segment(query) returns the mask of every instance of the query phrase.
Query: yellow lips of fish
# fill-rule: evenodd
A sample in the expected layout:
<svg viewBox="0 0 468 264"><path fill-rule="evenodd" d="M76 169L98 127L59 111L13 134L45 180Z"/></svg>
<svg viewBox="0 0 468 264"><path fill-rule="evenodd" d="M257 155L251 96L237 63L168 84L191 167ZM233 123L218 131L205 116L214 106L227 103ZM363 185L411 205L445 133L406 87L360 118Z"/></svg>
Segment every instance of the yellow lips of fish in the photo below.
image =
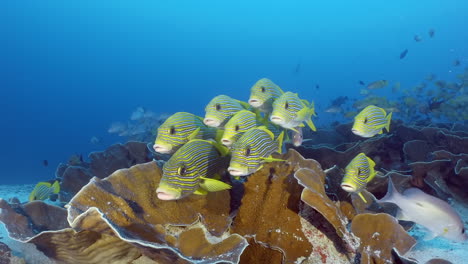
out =
<svg viewBox="0 0 468 264"><path fill-rule="evenodd" d="M208 127L204 124L202 118L190 113L182 112L177 112L169 117L158 129L157 136L153 148L156 152L166 154L172 154L184 144L193 139L202 139L215 138L216 134L216 130L214 128Z"/></svg>
<svg viewBox="0 0 468 264"><path fill-rule="evenodd" d="M190 141L177 150L169 160L163 165L163 175L156 191L159 199L164 200L177 200L192 194L197 194L204 195L210 192L231 189L230 185L212 177L214 177L225 170L229 162L228 150L223 146L213 141L195 139Z"/></svg>
<svg viewBox="0 0 468 264"><path fill-rule="evenodd" d="M316 128L311 119L312 116L315 115L315 109L314 104L309 102L305 100L301 100L296 93L286 92L273 102L273 111L270 117L271 122L280 126L284 128L292 130L296 132L298 131L294 128L299 126L304 127L303 122L306 122L310 128L314 131L316 131Z"/></svg>
<svg viewBox="0 0 468 264"><path fill-rule="evenodd" d="M255 172L261 168L264 162L281 161L281 160L272 158L271 156L275 151L281 153L282 144L284 132L282 132L275 140L274 134L262 125L261 127L251 129L245 133L232 145L231 152L232 156L228 170L232 176L246 176Z"/></svg>
<svg viewBox="0 0 468 264"><path fill-rule="evenodd" d="M352 132L357 135L362 137L366 137L366 138L375 136L377 134L382 134L384 127L389 132L390 123L391 121L392 113L387 115L385 110L381 108L377 107L373 105L369 105L360 112L355 118L354 123L352 128Z"/></svg>
<svg viewBox="0 0 468 264"><path fill-rule="evenodd" d="M233 115L239 111L246 109L250 107L247 103L234 99L226 95L218 95L211 100L205 108L205 117L203 121L207 126L214 127L222 127Z"/></svg>
<svg viewBox="0 0 468 264"><path fill-rule="evenodd" d="M342 180L341 186L343 190L349 192L356 193L360 196L363 201L367 203L366 199L364 197L361 192L366 186L374 177L376 173L374 169L375 165L375 162L363 153L359 153L345 168L345 174Z"/></svg>
<svg viewBox="0 0 468 264"><path fill-rule="evenodd" d="M279 86L278 86L270 80L266 78L263 78L258 81L252 86L249 101L248 101L251 106L258 109L262 112L272 112L272 104L274 100L281 96L283 92Z"/></svg>
<svg viewBox="0 0 468 264"><path fill-rule="evenodd" d="M29 201L40 200L44 200L49 199L52 194L56 194L60 192L60 185L58 181L55 181L53 184L49 182L41 182L37 183L35 187L29 196Z"/></svg>

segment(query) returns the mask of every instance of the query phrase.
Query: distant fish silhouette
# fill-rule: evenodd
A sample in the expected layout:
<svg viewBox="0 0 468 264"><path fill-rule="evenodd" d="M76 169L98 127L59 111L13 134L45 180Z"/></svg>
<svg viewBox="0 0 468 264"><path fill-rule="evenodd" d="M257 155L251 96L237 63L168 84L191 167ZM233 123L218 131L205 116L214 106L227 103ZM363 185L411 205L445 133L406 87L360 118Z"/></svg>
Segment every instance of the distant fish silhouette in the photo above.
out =
<svg viewBox="0 0 468 264"><path fill-rule="evenodd" d="M298 63L295 68L294 73L300 73L301 67L301 63Z"/></svg>
<svg viewBox="0 0 468 264"><path fill-rule="evenodd" d="M316 84L315 87L317 90L320 88L319 84Z"/></svg>
<svg viewBox="0 0 468 264"><path fill-rule="evenodd" d="M46 168L47 167L49 163L48 160L43 160L43 164Z"/></svg>
<svg viewBox="0 0 468 264"><path fill-rule="evenodd" d="M422 41L422 39L419 35L415 35L414 38L415 41L418 42Z"/></svg>
<svg viewBox="0 0 468 264"><path fill-rule="evenodd" d="M428 32L429 37L432 38L434 37L435 31L434 29L430 29Z"/></svg>
<svg viewBox="0 0 468 264"><path fill-rule="evenodd" d="M359 84L361 85L365 85L365 83L361 80L359 80Z"/></svg>
<svg viewBox="0 0 468 264"><path fill-rule="evenodd" d="M459 66L461 64L460 60L457 59L453 61L453 66Z"/></svg>
<svg viewBox="0 0 468 264"><path fill-rule="evenodd" d="M399 58L401 59L405 58L408 52L408 49L405 49L405 50L401 52Z"/></svg>

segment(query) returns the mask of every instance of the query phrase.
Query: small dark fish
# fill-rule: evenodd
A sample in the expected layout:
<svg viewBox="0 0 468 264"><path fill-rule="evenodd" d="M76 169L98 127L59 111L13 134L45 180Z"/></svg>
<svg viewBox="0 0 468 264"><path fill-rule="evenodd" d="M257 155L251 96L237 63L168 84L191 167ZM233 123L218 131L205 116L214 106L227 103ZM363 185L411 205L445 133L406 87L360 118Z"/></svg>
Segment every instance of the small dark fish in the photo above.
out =
<svg viewBox="0 0 468 264"><path fill-rule="evenodd" d="M415 41L418 42L422 41L422 39L419 35L415 35L414 38Z"/></svg>
<svg viewBox="0 0 468 264"><path fill-rule="evenodd" d="M365 85L365 83L361 80L359 80L359 84L361 85Z"/></svg>
<svg viewBox="0 0 468 264"><path fill-rule="evenodd" d="M43 164L46 168L49 164L48 160L43 160Z"/></svg>
<svg viewBox="0 0 468 264"><path fill-rule="evenodd" d="M453 66L460 66L461 63L460 60L456 59L455 61L454 59Z"/></svg>
<svg viewBox="0 0 468 264"><path fill-rule="evenodd" d="M333 100L332 99L331 105L334 106L340 107L342 105L348 100L348 97L346 96L340 96L338 97Z"/></svg>
<svg viewBox="0 0 468 264"><path fill-rule="evenodd" d="M408 49L405 49L405 50L401 52L399 58L401 59L405 58L408 52Z"/></svg>
<svg viewBox="0 0 468 264"><path fill-rule="evenodd" d="M431 98L429 102L428 103L428 107L429 111L431 111L439 109L442 103L443 103L448 100L446 99L442 99L438 100L434 98Z"/></svg>
<svg viewBox="0 0 468 264"><path fill-rule="evenodd" d="M297 73L299 73L301 68L301 63L298 63L295 68L294 72Z"/></svg>
<svg viewBox="0 0 468 264"><path fill-rule="evenodd" d="M315 87L317 90L320 88L319 84L316 84Z"/></svg>
<svg viewBox="0 0 468 264"><path fill-rule="evenodd" d="M434 29L430 29L428 32L429 37L432 38L434 37L435 31Z"/></svg>

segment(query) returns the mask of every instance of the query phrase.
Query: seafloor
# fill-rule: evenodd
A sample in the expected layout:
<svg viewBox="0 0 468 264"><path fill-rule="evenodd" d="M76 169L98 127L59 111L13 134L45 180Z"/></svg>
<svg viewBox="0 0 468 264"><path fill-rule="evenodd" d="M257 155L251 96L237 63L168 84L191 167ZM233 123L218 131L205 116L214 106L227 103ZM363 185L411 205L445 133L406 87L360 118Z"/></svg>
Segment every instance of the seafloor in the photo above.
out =
<svg viewBox="0 0 468 264"><path fill-rule="evenodd" d="M2 223L0 263L430 263L465 263L468 258L467 242L453 242L441 237L425 241L427 230L410 222L398 222L395 217L395 207L383 207L374 202L385 194L389 176L400 190L415 187L449 202L462 218L466 227L468 219L468 129L461 125L404 126L399 122L393 122L390 133L367 139L358 138L350 132L350 124L306 135L311 140L296 148L288 146L288 152L275 156L286 161L268 163L244 183L232 180L233 189L200 196L195 195L176 201L160 201L154 193L162 174L160 166L167 157L156 155L148 150L146 143L134 142L113 145L104 151L91 153L84 161L62 164L57 168L56 177L61 179L61 191L58 202L26 201L34 185L0 186L0 219ZM384 173L372 181L364 194L368 203L345 192L339 187L343 169L352 157L363 151L377 163L376 169Z"/></svg>

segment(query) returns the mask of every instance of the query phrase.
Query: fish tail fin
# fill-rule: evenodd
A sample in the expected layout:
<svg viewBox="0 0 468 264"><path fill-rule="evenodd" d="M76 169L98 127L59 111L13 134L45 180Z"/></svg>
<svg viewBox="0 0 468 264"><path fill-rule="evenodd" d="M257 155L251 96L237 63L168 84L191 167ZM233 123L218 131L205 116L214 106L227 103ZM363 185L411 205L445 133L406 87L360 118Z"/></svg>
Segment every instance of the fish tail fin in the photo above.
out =
<svg viewBox="0 0 468 264"><path fill-rule="evenodd" d="M55 194L60 192L60 185L59 181L55 181L52 185L53 190L53 194L54 192Z"/></svg>
<svg viewBox="0 0 468 264"><path fill-rule="evenodd" d="M387 116L386 118L387 122L385 127L388 133L390 131L389 128L390 130L390 125L392 116L392 112L390 112Z"/></svg>

